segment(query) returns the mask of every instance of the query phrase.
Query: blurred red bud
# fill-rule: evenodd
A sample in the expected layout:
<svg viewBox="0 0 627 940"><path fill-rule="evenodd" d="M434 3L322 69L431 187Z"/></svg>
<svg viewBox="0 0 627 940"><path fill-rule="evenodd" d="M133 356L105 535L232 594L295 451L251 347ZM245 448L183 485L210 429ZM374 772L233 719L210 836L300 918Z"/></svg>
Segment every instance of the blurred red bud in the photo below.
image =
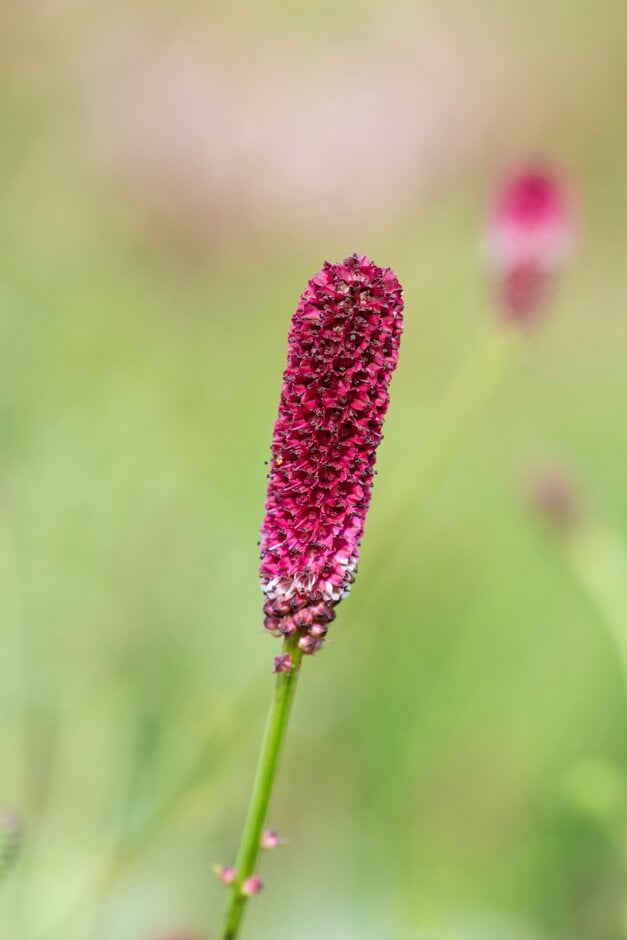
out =
<svg viewBox="0 0 627 940"><path fill-rule="evenodd" d="M253 896L259 893L263 888L263 883L259 876L256 875L252 875L243 882L241 889L242 894L247 897Z"/></svg>
<svg viewBox="0 0 627 940"><path fill-rule="evenodd" d="M574 213L566 182L553 173L541 168L529 168L510 177L498 193L487 223L485 243L488 264L491 271L494 299L498 312L507 321L524 327L534 323L550 299L557 275L567 261L572 249L575 232Z"/></svg>
<svg viewBox="0 0 627 940"><path fill-rule="evenodd" d="M526 486L527 494L527 500L534 513L553 528L563 531L567 531L573 528L580 519L581 511L580 498L573 480L564 470L557 467L545 467L529 474Z"/></svg>
<svg viewBox="0 0 627 940"><path fill-rule="evenodd" d="M219 880L226 886L232 885L236 876L236 869L232 866L215 866L214 870Z"/></svg>

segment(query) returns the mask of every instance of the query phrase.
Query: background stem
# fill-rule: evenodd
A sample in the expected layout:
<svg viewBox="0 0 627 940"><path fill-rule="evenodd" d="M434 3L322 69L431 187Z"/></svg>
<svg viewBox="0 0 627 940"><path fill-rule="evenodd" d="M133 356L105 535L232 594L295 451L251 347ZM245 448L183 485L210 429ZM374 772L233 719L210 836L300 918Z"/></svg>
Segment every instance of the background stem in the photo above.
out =
<svg viewBox="0 0 627 940"><path fill-rule="evenodd" d="M373 597L387 590L389 580L396 572L399 562L406 554L415 530L413 523L419 517L475 430L480 419L501 386L506 375L526 346L527 336L520 331L496 326L486 331L454 377L423 433L416 435L403 458L403 467L397 472L398 484L392 479L388 489L397 496L383 514L384 524L371 540L376 546L376 554L367 602L371 605ZM405 466L412 466L411 485L406 485Z"/></svg>
<svg viewBox="0 0 627 940"><path fill-rule="evenodd" d="M268 716L247 816L236 861L236 877L234 882L222 940L235 940L239 931L247 898L241 891L243 882L253 874L260 849L260 841L268 809L286 731L303 654L292 639L285 643L285 651L291 655L293 666L290 672L277 674L274 698Z"/></svg>
<svg viewBox="0 0 627 940"><path fill-rule="evenodd" d="M627 688L627 549L619 534L600 522L580 526L565 543L565 555L573 573L595 606L607 627L618 654L624 682Z"/></svg>

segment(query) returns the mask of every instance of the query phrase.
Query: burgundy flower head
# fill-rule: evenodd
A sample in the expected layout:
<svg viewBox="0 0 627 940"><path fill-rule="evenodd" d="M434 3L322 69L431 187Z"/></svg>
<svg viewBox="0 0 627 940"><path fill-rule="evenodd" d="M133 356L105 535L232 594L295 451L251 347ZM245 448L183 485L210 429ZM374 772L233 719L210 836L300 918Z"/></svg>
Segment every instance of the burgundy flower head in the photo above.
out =
<svg viewBox="0 0 627 940"><path fill-rule="evenodd" d="M274 635L297 636L300 649L310 654L319 649L335 612L332 608L348 593L355 576L359 545L370 500L376 454L389 401L388 385L397 361L402 324L402 289L393 271L376 266L364 255L353 255L340 264L327 263L310 281L298 304L288 337L288 360L274 432L265 519L261 531L261 586L266 596L265 627Z"/></svg>
<svg viewBox="0 0 627 940"><path fill-rule="evenodd" d="M524 326L534 321L549 299L556 275L565 263L570 253L574 239L574 223L572 207L563 181L542 169L531 169L515 175L506 182L489 217L485 241L489 263L493 273L496 307L507 320Z"/></svg>

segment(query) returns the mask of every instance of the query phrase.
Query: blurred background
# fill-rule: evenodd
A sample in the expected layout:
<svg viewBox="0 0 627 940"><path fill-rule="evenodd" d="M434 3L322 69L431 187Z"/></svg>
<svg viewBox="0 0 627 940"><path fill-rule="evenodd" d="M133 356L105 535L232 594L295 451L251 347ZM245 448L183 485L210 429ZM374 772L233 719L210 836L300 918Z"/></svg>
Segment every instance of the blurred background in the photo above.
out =
<svg viewBox="0 0 627 940"><path fill-rule="evenodd" d="M527 468L547 459L569 468L619 554L627 533L627 370L627 235L626 14L623 0L344 2L114 0L104 5L67 0L3 0L0 17L0 803L23 819L22 854L0 887L1 940L217 940L226 896L210 869L235 857L271 686L270 664L278 643L262 633L257 542L289 320L305 282L322 264L358 250L395 269L405 288L406 327L356 588L342 607L323 654L305 664L270 822L290 842L262 860L266 890L249 905L245 937L310 940L616 940L627 936L627 757L625 672L607 620L555 537L534 519L524 493ZM450 381L494 319L478 245L486 204L504 168L529 156L563 168L577 191L581 221L577 251L552 308L420 515L407 514L391 570L376 545L390 545L386 521L401 493L411 492L414 454ZM614 595L615 624L627 612Z"/></svg>

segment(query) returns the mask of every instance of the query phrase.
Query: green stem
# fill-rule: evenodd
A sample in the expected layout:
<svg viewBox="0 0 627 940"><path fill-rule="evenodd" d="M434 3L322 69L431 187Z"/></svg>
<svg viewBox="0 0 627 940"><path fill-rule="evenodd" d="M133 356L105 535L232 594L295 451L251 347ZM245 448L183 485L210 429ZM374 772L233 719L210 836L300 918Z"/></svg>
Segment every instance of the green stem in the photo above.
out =
<svg viewBox="0 0 627 940"><path fill-rule="evenodd" d="M602 617L615 644L624 680L627 687L627 548L619 535L608 526L597 523L581 524L565 542L565 553L571 569Z"/></svg>
<svg viewBox="0 0 627 940"><path fill-rule="evenodd" d="M245 908L247 897L242 892L242 883L253 874L260 850L260 841L267 814L282 748L284 741L302 658L302 653L293 641L286 641L285 649L291 656L293 665L291 672L277 674L274 698L269 712L247 816L236 861L236 877L234 882L222 940L234 940L238 935Z"/></svg>

